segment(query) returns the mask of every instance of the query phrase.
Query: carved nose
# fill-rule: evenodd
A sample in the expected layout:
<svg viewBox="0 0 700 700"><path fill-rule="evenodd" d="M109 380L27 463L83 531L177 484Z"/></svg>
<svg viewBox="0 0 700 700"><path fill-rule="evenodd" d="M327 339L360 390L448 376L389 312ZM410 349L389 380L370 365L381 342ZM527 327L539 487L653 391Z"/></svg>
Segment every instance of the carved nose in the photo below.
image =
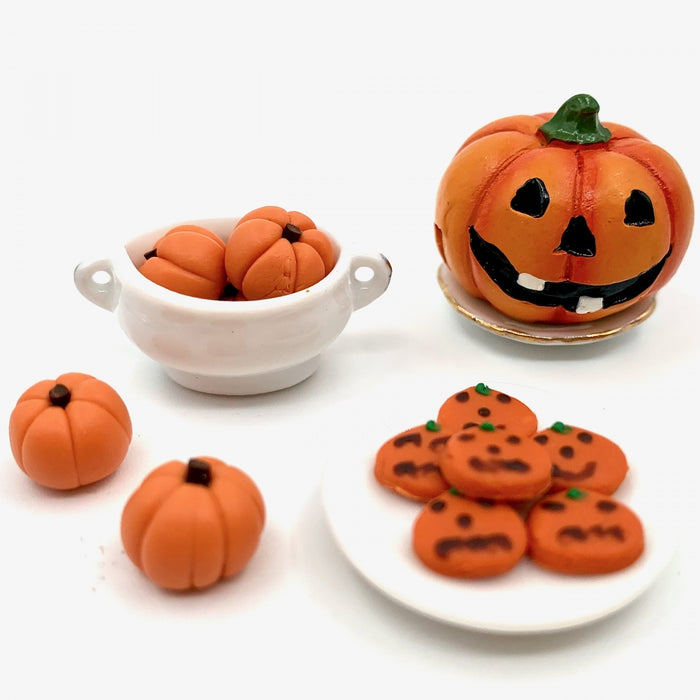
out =
<svg viewBox="0 0 700 700"><path fill-rule="evenodd" d="M563 234L559 245L554 251L562 251L575 256L586 257L593 257L596 253L596 248L595 239L586 222L584 216L577 216L571 218L567 227Z"/></svg>

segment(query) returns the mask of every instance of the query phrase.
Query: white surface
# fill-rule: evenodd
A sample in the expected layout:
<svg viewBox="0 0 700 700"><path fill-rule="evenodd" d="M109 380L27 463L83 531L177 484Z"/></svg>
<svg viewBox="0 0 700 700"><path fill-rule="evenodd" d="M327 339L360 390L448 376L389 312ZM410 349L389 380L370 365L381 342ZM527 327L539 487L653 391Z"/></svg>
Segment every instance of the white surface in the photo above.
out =
<svg viewBox="0 0 700 700"><path fill-rule="evenodd" d="M0 290L4 325L0 385L6 418L21 391L36 380L74 370L92 373L116 387L130 408L136 432L126 461L112 478L81 493L57 495L33 486L13 464L6 435L0 433L0 540L3 568L0 590L0 695L10 697L288 697L292 690L311 697L355 698L392 691L394 697L433 697L458 690L500 700L528 690L576 699L594 687L646 698L667 693L668 678L687 689L695 688L700 579L695 517L699 487L697 419L700 302L697 240L646 323L614 339L575 347L534 347L487 334L450 308L437 285L432 222L436 185L452 154L473 130L502 115L551 111L576 92L590 92L601 104L603 120L625 123L661 144L677 158L698 193L700 150L693 120L699 112L698 92L686 81L699 59L692 5L679 2L570 6L562 3L362 2L336 6L324 2L184 4L126 0L118 4L37 1L7 5L0 20L2 259ZM575 630L536 636L482 634L434 621L391 601L360 576L337 548L324 518L319 489L325 468L337 449L374 444L380 431L400 429L452 391L479 382L524 384L588 400L602 391L606 399L591 429L615 430L620 442L666 456L647 466L673 479L674 507L681 519L679 548L666 571L644 595L616 615ZM173 221L231 215L268 203L304 210L335 235L386 254L395 272L387 294L353 316L310 380L278 394L239 398L203 396L179 387L127 340L110 313L87 302L72 285L75 264L108 255L118 241ZM174 596L156 590L127 562L119 540L119 516L126 499L148 471L168 459L202 453L223 457L252 474L265 495L270 518L258 553L241 578L197 596Z"/></svg>
<svg viewBox="0 0 700 700"><path fill-rule="evenodd" d="M633 509L643 521L645 532L645 551L638 561L623 571L601 576L567 576L545 571L525 557L508 574L480 581L454 579L436 574L423 565L411 549L411 530L422 505L393 494L378 484L372 475L376 449L395 433L387 433L374 447L363 442L354 449L349 449L330 462L323 484L322 495L326 517L339 547L363 576L389 597L413 610L440 621L475 630L519 634L569 629L598 620L619 610L639 597L664 570L675 550L678 532L673 492L649 445L631 444L625 451L631 463L630 471L614 497ZM492 389L505 392L525 402L537 414L541 430L558 420L584 428L609 399L603 396L591 405L520 385L491 385ZM417 407L415 425L424 421L427 407Z"/></svg>

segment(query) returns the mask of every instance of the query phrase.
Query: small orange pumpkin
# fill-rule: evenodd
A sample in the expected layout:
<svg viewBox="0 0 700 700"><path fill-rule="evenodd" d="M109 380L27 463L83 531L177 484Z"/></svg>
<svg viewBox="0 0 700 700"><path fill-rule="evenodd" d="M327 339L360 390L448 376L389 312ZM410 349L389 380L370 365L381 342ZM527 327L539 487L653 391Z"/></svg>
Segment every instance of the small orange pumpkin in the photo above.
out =
<svg viewBox="0 0 700 700"><path fill-rule="evenodd" d="M210 230L197 225L185 224L171 229L157 241L153 249L144 254L145 260L139 268L140 272L150 280L170 290L189 296L213 300L221 297L226 281L226 273L224 265L225 244L222 239Z"/></svg>
<svg viewBox="0 0 700 700"><path fill-rule="evenodd" d="M174 590L202 589L239 573L246 565L257 549L265 518L265 509L262 496L253 480L241 470L212 457L196 457L186 463L176 460L165 463L151 472L126 503L121 520L121 536L126 553L134 564L152 581L162 587Z"/></svg>
<svg viewBox="0 0 700 700"><path fill-rule="evenodd" d="M658 291L675 273L688 247L693 223L693 204L689 185L678 163L665 151L628 127L598 121L599 104L589 95L575 95L554 114L508 117L488 124L466 140L447 167L438 189L434 229L438 250L451 273L468 294L483 299L509 317L525 322L568 323L588 322L620 311Z"/></svg>
<svg viewBox="0 0 700 700"><path fill-rule="evenodd" d="M132 427L130 417L124 402L111 386L89 375L81 373L66 373L53 380L43 380L33 385L22 394L10 416L9 431L11 449L18 466L33 480L49 488L65 490L96 482L114 472L124 459L132 437Z"/></svg>
<svg viewBox="0 0 700 700"><path fill-rule="evenodd" d="M326 234L317 229L313 221L304 214L274 206L265 206L249 212L238 221L226 243L225 268L230 282L248 300L254 300L282 296L308 288L325 277L335 265L335 254L332 243Z"/></svg>

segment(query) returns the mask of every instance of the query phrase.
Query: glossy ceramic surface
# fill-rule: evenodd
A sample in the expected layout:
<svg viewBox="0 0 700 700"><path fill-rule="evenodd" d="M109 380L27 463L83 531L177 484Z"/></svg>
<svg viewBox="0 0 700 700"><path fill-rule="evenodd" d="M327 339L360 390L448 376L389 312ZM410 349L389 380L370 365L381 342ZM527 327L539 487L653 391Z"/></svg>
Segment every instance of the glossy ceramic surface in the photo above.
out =
<svg viewBox="0 0 700 700"><path fill-rule="evenodd" d="M137 265L156 240L170 229L172 225L132 238L113 257L80 263L74 271L74 281L77 288L89 301L115 314L123 330L139 349L162 366L170 377L183 386L208 393L235 395L263 393L289 387L309 377L318 367L321 352L340 334L354 311L372 302L386 290L391 278L391 266L384 256L354 254L346 250L331 236L338 260L332 271L316 285L288 296L256 301L214 301L185 296L158 286L139 273ZM231 218L188 222L208 228L226 240L237 219Z"/></svg>

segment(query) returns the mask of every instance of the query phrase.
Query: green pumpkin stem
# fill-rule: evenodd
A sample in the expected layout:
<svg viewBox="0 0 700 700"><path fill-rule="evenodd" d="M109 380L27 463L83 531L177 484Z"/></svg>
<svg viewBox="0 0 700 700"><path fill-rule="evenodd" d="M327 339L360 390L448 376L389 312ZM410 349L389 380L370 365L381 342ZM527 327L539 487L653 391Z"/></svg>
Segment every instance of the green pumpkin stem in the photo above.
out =
<svg viewBox="0 0 700 700"><path fill-rule="evenodd" d="M69 389L64 384L57 383L49 392L48 397L52 406L63 408L67 406L71 399L71 394Z"/></svg>
<svg viewBox="0 0 700 700"><path fill-rule="evenodd" d="M211 467L208 462L200 459L193 458L189 460L187 467L187 472L185 478L185 482L188 483L195 484L207 487L210 485L212 477L211 471Z"/></svg>
<svg viewBox="0 0 700 700"><path fill-rule="evenodd" d="M588 94L580 94L572 97L563 104L550 120L541 126L539 130L545 137L548 143L553 140L557 140L582 145L607 142L612 136L611 132L600 123L598 115L600 107L597 101Z"/></svg>

